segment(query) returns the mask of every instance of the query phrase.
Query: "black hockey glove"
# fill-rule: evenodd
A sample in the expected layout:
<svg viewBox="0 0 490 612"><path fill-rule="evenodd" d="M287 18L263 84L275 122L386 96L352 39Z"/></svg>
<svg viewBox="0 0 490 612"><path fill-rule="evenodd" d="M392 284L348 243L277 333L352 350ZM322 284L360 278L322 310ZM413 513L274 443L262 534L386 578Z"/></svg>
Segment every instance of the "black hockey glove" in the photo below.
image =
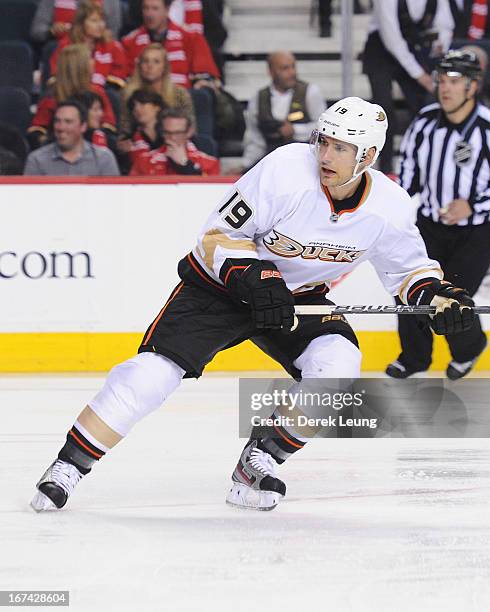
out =
<svg viewBox="0 0 490 612"><path fill-rule="evenodd" d="M236 260L227 259L221 268L220 276L229 292L231 297L240 302L248 304L251 308L253 321L258 329L280 329L285 333L289 333L294 324L294 298L276 267L272 262L252 259Z"/></svg>
<svg viewBox="0 0 490 612"><path fill-rule="evenodd" d="M415 286L410 288L408 303L414 305L429 305L436 306L436 313L430 316L430 326L437 335L448 335L468 331L474 323L475 315L472 308L475 304L465 289L459 288L446 281L433 278L418 281Z"/></svg>

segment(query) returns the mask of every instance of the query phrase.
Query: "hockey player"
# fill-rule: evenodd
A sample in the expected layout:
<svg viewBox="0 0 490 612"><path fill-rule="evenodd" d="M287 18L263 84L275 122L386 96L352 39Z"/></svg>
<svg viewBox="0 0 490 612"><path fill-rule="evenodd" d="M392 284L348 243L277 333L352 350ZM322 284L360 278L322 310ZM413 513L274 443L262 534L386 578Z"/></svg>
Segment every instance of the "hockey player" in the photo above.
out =
<svg viewBox="0 0 490 612"><path fill-rule="evenodd" d="M41 478L31 506L38 511L62 508L78 481L147 414L158 408L179 385L182 377L199 377L207 363L221 350L249 339L280 363L295 378L358 378L361 356L354 331L345 319L317 316L299 317L299 324L293 331L294 304L332 304L325 297L330 283L365 260L370 260L387 290L409 304L435 304L438 310L429 323L437 334L447 334L469 329L474 318L473 303L465 291L443 281L439 263L427 257L425 246L410 218L409 196L400 186L372 168L385 142L387 122L383 108L354 97L339 101L321 115L311 145L294 143L275 150L234 184L209 218L193 251L178 263L181 281L145 334L137 356L115 367L109 374L104 386L77 418L57 458ZM227 501L237 506L271 510L285 494L286 485L276 477L275 467L305 445L305 441L280 428L277 436L249 440L234 471Z"/></svg>

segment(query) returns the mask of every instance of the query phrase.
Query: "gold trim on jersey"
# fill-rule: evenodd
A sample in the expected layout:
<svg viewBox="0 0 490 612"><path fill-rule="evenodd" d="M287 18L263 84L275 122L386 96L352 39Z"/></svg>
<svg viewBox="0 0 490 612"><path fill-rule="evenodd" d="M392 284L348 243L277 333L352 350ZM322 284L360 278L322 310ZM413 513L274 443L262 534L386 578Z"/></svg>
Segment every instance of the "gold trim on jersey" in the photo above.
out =
<svg viewBox="0 0 490 612"><path fill-rule="evenodd" d="M307 293L317 287L325 285L328 291L329 287L329 283L332 281L324 280L320 280L322 281L308 283L299 287L296 289L292 291L293 295L301 295L301 293Z"/></svg>
<svg viewBox="0 0 490 612"><path fill-rule="evenodd" d="M254 242L250 240L236 240L232 239L220 230L215 228L207 231L202 238L202 249L199 247L200 254L208 269L213 270L215 252L217 247L234 251L251 251L256 252L256 246Z"/></svg>
<svg viewBox="0 0 490 612"><path fill-rule="evenodd" d="M426 272L439 273L441 274L441 281L444 276L443 272L441 268L423 268L417 270L412 273L405 279L400 287L398 295L401 300L403 301L402 295L405 290L408 286L410 282L414 277L418 275Z"/></svg>

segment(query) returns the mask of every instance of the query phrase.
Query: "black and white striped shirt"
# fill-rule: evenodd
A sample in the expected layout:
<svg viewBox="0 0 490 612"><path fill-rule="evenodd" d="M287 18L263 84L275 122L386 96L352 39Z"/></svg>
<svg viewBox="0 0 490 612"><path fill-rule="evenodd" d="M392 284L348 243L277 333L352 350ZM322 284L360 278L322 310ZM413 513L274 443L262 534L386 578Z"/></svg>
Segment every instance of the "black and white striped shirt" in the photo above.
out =
<svg viewBox="0 0 490 612"><path fill-rule="evenodd" d="M439 223L440 208L445 208L452 200L461 198L468 201L473 211L469 218L458 222L459 226L478 225L490 222L490 110L479 103L465 121L457 125L451 124L441 111L439 104L432 104L422 109L416 117L404 137L401 146L402 159L400 175L400 184L411 195L420 194L419 213Z"/></svg>

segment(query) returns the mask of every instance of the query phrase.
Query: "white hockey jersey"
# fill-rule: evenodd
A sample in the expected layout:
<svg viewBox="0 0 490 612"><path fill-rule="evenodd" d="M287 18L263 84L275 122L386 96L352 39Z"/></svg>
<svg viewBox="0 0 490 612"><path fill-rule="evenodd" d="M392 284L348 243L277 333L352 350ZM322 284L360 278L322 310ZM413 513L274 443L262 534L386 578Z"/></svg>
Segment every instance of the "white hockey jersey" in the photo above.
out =
<svg viewBox="0 0 490 612"><path fill-rule="evenodd" d="M378 171L368 170L366 174L366 189L355 208L335 214L328 192L321 187L317 162L307 144L292 144L276 149L236 182L208 219L193 251L194 256L207 273L221 285L219 274L225 258L256 258L274 262L290 290L298 294L322 283L329 284L367 259L371 262L387 291L394 296L397 292L405 303L408 290L413 283L425 277L443 278L443 274L437 261L428 258L425 245L411 217L410 197L401 187Z"/></svg>

